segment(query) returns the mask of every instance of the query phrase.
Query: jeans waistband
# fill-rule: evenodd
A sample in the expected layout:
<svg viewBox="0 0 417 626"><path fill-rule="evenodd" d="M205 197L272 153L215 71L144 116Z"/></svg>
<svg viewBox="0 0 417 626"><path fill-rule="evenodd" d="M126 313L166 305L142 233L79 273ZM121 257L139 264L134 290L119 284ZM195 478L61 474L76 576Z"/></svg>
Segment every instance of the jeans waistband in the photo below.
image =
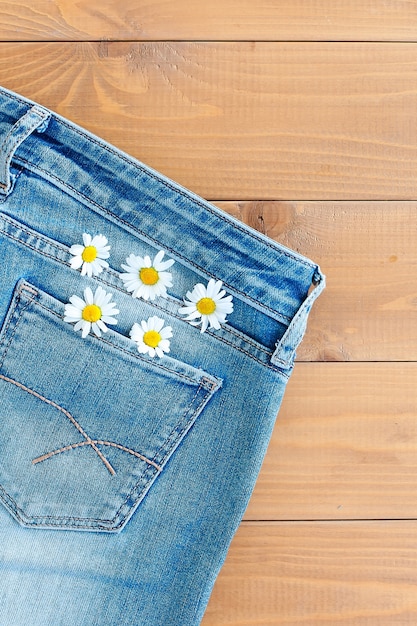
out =
<svg viewBox="0 0 417 626"><path fill-rule="evenodd" d="M288 324L305 301L312 283L318 286L309 297L309 306L324 286L324 276L314 262L257 232L163 175L54 112L4 88L0 88L0 150L3 154L3 163L9 161L28 167L53 183L74 194L82 201L112 217L150 242L165 250L202 276L220 279L228 291L271 317ZM10 183L0 171L0 194L5 194Z"/></svg>

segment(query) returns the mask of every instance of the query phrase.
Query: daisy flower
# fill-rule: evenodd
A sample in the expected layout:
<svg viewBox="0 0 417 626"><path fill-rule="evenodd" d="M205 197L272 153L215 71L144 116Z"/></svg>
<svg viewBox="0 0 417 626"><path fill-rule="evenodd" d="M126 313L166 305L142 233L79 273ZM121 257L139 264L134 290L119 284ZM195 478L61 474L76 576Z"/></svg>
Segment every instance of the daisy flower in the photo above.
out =
<svg viewBox="0 0 417 626"><path fill-rule="evenodd" d="M75 269L81 268L81 275L95 276L101 273L103 269L108 267L108 263L104 260L110 256L108 242L105 236L100 234L93 237L90 234L84 233L82 234L84 245L78 244L72 245L69 251L73 256L70 262L71 267Z"/></svg>
<svg viewBox="0 0 417 626"><path fill-rule="evenodd" d="M233 312L232 296L225 296L226 292L223 289L221 292L222 281L217 281L210 279L206 288L202 283L196 284L191 292L187 292L186 297L189 299L184 298L184 302L185 306L179 308L179 313L186 316L185 319L195 326L201 325L201 333L205 332L207 328L220 329L221 325L227 322L226 315Z"/></svg>
<svg viewBox="0 0 417 626"><path fill-rule="evenodd" d="M148 353L152 358L156 355L161 358L164 354L170 352L170 342L169 340L172 336L172 328L169 326L164 326L164 320L156 316L151 316L147 321L142 320L140 325L136 323L132 326L130 333L132 340L136 342L139 353L144 354Z"/></svg>
<svg viewBox="0 0 417 626"><path fill-rule="evenodd" d="M75 323L74 331L82 330L82 337L85 338L89 333L92 328L95 335L101 337L101 331L106 332L108 331L106 324L116 324L117 320L114 316L120 312L115 308L117 303L111 302L112 294L107 292L99 285L94 294L89 287L85 288L84 293L84 300L76 295L70 296L69 303L65 304L64 321L70 323Z"/></svg>
<svg viewBox="0 0 417 626"><path fill-rule="evenodd" d="M167 297L167 293L166 288L172 286L172 273L164 271L173 265L175 261L171 260L163 261L164 251L160 250L152 261L149 256L141 257L130 254L126 261L128 265L121 265L126 272L120 274L120 278L123 280L126 290L132 293L132 297L154 300L156 296Z"/></svg>

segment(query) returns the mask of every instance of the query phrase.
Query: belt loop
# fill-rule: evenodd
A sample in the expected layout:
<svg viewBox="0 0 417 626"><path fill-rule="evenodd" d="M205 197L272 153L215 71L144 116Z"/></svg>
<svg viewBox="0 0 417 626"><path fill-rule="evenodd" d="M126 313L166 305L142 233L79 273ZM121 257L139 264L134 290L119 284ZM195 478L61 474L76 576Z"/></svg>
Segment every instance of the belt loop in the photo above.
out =
<svg viewBox="0 0 417 626"><path fill-rule="evenodd" d="M0 194L8 196L13 186L13 182L10 170L10 165L15 152L22 142L35 130L42 133L47 127L51 113L38 105L34 105L15 123L4 138L0 145Z"/></svg>
<svg viewBox="0 0 417 626"><path fill-rule="evenodd" d="M296 355L296 350L302 339L306 330L309 313L314 302L324 289L326 284L325 277L321 272L319 267L317 267L312 278L313 289L298 309L283 336L279 341L271 358L271 363L285 369L291 369Z"/></svg>

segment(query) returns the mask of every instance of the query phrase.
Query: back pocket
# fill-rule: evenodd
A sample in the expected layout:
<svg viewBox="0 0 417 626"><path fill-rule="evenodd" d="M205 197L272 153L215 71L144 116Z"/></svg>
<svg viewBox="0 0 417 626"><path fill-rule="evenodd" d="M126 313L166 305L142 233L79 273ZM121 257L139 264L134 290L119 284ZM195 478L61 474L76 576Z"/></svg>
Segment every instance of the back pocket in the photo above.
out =
<svg viewBox="0 0 417 626"><path fill-rule="evenodd" d="M90 335L85 339L63 320L64 304L22 279L16 287L0 336L0 498L11 513L22 525L34 527L57 527L100 531L118 531L123 527L188 430L220 385L219 380L203 371L169 357L152 359L139 354L131 340L111 330L100 338Z"/></svg>

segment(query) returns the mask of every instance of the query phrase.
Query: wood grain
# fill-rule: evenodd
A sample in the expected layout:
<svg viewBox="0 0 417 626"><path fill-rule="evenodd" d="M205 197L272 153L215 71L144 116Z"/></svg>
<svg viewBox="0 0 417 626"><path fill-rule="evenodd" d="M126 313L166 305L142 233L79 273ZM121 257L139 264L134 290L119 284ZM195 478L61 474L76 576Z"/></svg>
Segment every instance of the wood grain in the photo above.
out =
<svg viewBox="0 0 417 626"><path fill-rule="evenodd" d="M335 626L339 624L346 626L414 626L417 622L417 551L415 522L316 523L250 523L241 526L234 540L225 564L216 583L202 626Z"/></svg>
<svg viewBox="0 0 417 626"><path fill-rule="evenodd" d="M306 336L298 351L298 361L374 361L417 360L417 202L253 202L216 202L219 207L275 240L315 260L321 266L327 277L327 288L313 307Z"/></svg>
<svg viewBox="0 0 417 626"><path fill-rule="evenodd" d="M266 0L256 3L249 0L211 0L211 2L182 0L133 0L122 2L115 0L83 0L76 2L69 0L40 0L22 1L0 0L0 40L92 40L108 39L129 40L176 40L180 39L249 40L333 40L363 40L367 41L388 40L415 41L417 24L417 3L411 0L366 0L352 0L346 1L320 0Z"/></svg>
<svg viewBox="0 0 417 626"><path fill-rule="evenodd" d="M295 199L302 200L415 199L417 195L417 126L415 119L417 84L417 44L250 43L157 43L104 42L98 43L0 43L0 84L34 99L81 124L205 197L226 200Z"/></svg>
<svg viewBox="0 0 417 626"><path fill-rule="evenodd" d="M213 0L209 2L182 0L36 0L0 1L0 83L59 112L212 201L256 229L321 263L329 285L314 307L254 494L217 582L201 626L414 626L417 622L417 544L416 540L417 498L417 257L417 126L415 121L417 89L417 0L262 0Z"/></svg>
<svg viewBox="0 0 417 626"><path fill-rule="evenodd" d="M289 383L263 466L245 517L249 520L377 519L417 518L417 429L415 415L417 403L417 363L310 363L298 363Z"/></svg>

